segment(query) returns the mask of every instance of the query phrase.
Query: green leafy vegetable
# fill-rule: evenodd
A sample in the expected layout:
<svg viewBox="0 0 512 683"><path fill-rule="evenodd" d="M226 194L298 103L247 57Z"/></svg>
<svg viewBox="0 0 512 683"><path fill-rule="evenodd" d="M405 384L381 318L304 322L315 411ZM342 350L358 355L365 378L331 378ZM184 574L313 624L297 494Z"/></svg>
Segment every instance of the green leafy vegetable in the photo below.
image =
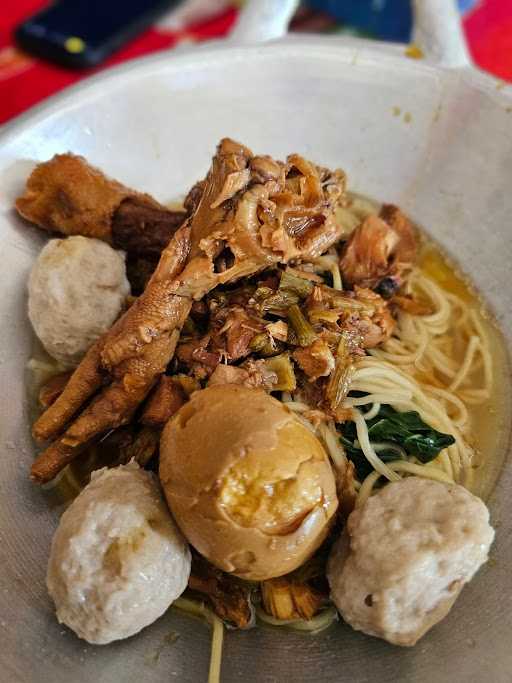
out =
<svg viewBox="0 0 512 683"><path fill-rule="evenodd" d="M313 283L304 278L299 277L287 271L283 271L281 277L279 286L279 290L291 292L301 299L305 298L313 291Z"/></svg>
<svg viewBox="0 0 512 683"><path fill-rule="evenodd" d="M383 405L377 416L367 422L370 442L388 442L402 447L408 455L415 456L421 463L425 464L435 459L442 450L455 443L455 438L451 435L442 433L434 429L424 422L417 411L397 412L391 406ZM354 445L357 435L355 424L347 421L341 428L342 436L342 441L347 453L347 457L353 461L359 477L364 477L371 472L371 468L362 451ZM398 459L396 453L392 448L379 451L378 455L385 462Z"/></svg>

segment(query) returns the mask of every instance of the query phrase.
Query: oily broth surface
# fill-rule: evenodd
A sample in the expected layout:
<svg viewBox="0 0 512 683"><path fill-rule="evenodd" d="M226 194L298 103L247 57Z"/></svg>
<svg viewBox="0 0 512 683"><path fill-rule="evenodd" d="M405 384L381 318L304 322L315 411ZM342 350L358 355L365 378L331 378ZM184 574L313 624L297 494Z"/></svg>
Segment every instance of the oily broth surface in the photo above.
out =
<svg viewBox="0 0 512 683"><path fill-rule="evenodd" d="M419 266L422 272L433 280L445 290L458 296L476 312L488 338L493 364L493 385L490 399L478 405L467 405L471 423L471 436L469 440L475 451L473 466L474 476L471 487L472 491L484 499L489 497L496 483L506 458L509 443L512 412L512 392L509 360L503 336L492 316L482 299L469 280L443 252L437 244L429 238L424 237L420 252Z"/></svg>

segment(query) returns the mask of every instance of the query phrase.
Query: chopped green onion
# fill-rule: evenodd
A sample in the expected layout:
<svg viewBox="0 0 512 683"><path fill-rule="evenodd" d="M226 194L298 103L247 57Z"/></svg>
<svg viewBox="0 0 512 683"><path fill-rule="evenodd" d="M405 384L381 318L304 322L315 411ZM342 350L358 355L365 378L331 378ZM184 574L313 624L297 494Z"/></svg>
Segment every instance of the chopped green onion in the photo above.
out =
<svg viewBox="0 0 512 683"><path fill-rule="evenodd" d="M276 292L272 288L263 286L259 286L254 292L253 297L256 302L260 303L274 294Z"/></svg>
<svg viewBox="0 0 512 683"><path fill-rule="evenodd" d="M309 281L307 279L301 278L287 271L282 271L281 280L279 286L279 291L285 290L296 295L298 297L302 299L306 298L313 291L313 284Z"/></svg>
<svg viewBox="0 0 512 683"><path fill-rule="evenodd" d="M302 313L298 305L294 304L288 309L288 319L297 336L298 344L303 347L306 347L310 345L317 339L317 335L309 322Z"/></svg>
<svg viewBox="0 0 512 683"><path fill-rule="evenodd" d="M279 290L278 292L267 298L261 303L262 312L277 315L286 315L291 305L299 303L299 296L296 294L287 290Z"/></svg>
<svg viewBox="0 0 512 683"><path fill-rule="evenodd" d="M279 355L269 358L265 362L266 368L277 374L277 384L272 387L272 391L294 391L296 388L296 380L293 366L288 353L283 353Z"/></svg>
<svg viewBox="0 0 512 683"><path fill-rule="evenodd" d="M340 316L340 311L334 310L322 309L319 308L315 309L311 309L308 313L308 317L311 323L325 322L330 323L337 323Z"/></svg>
<svg viewBox="0 0 512 683"><path fill-rule="evenodd" d="M279 341L273 338L266 333L259 333L253 337L249 345L251 351L263 357L268 357L276 355L282 352L284 347Z"/></svg>
<svg viewBox="0 0 512 683"><path fill-rule="evenodd" d="M371 317L375 314L376 309L376 305L372 302L365 300L360 296L356 298L332 288L322 285L321 290L324 298L329 304L332 309L339 308L341 313L343 311L356 311L367 315Z"/></svg>
<svg viewBox="0 0 512 683"><path fill-rule="evenodd" d="M348 337L344 332L341 336L337 351L336 362L334 370L330 377L326 390L326 396L332 410L336 410L341 404L347 395L349 390L352 377L354 371L354 367L351 361L350 347Z"/></svg>

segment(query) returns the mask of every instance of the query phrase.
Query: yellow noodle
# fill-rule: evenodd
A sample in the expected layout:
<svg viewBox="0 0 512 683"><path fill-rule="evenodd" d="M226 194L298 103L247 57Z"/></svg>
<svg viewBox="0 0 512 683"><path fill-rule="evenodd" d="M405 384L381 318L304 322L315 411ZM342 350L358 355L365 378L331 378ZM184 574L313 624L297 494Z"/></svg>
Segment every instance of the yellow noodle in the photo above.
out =
<svg viewBox="0 0 512 683"><path fill-rule="evenodd" d="M347 465L347 459L344 450L339 441L339 437L332 422L328 425L324 424L319 424L318 431L320 436L325 445L329 455L339 473L345 473Z"/></svg>
<svg viewBox="0 0 512 683"><path fill-rule="evenodd" d="M381 408L381 404L377 402L375 402L370 410L367 411L364 415L365 420L370 420L377 416Z"/></svg>
<svg viewBox="0 0 512 683"><path fill-rule="evenodd" d="M295 414L297 419L310 431L313 433L316 433L316 428L312 425L310 421L309 421L299 413L298 412Z"/></svg>
<svg viewBox="0 0 512 683"><path fill-rule="evenodd" d="M379 457L370 443L367 426L363 416L357 409L353 409L352 412L354 421L356 425L357 436L362 451L367 459L375 470L384 476L390 481L397 481L401 478L387 466Z"/></svg>
<svg viewBox="0 0 512 683"><path fill-rule="evenodd" d="M458 476L463 467L471 467L472 450L465 441L463 435L448 414L444 405L427 384L421 384L412 376L404 374L404 370L373 357L365 357L356 364L352 385L352 389L371 393L388 394L390 398L387 403L399 411L416 410L428 424L441 431L452 434L456 440L456 445L449 447L447 452L442 453L441 463L446 472L452 476ZM398 387L409 390L413 397L409 400L393 400L392 396ZM448 457L450 462L448 467Z"/></svg>
<svg viewBox="0 0 512 683"><path fill-rule="evenodd" d="M358 397L347 397L342 405L347 408L366 405L372 403L388 403L399 401L406 401L412 399L412 392L406 392L401 393L397 392L392 392L391 394L387 393L377 393L367 394L366 396ZM370 418L365 415L365 419L372 419Z"/></svg>
<svg viewBox="0 0 512 683"><path fill-rule="evenodd" d="M448 476L436 468L426 465L419 465L405 461L399 459L399 461L388 463L389 469L396 472L401 472L430 479L444 483L453 484L453 480ZM366 477L360 488L356 503L356 507L361 507L370 496L375 484L382 474L376 471Z"/></svg>
<svg viewBox="0 0 512 683"><path fill-rule="evenodd" d="M450 391L436 387L431 387L430 392L441 399L445 403L448 411L448 405L452 405L458 412L458 417L452 416L453 422L463 431L466 429L469 423L469 416L468 411L462 399Z"/></svg>
<svg viewBox="0 0 512 683"><path fill-rule="evenodd" d="M375 484L381 476L379 472L374 471L365 478L360 487L356 501L356 508L360 507L367 501L371 494L373 490Z"/></svg>
<svg viewBox="0 0 512 683"><path fill-rule="evenodd" d="M463 362L449 388L450 391L455 391L465 380L472 366L475 354L479 347L480 343L478 337L472 336L469 342Z"/></svg>
<svg viewBox="0 0 512 683"><path fill-rule="evenodd" d="M173 607L185 612L201 618L208 622L212 628L212 639L209 670L208 683L220 683L220 677L224 626L222 620L212 611L203 604L187 598L180 597L173 602Z"/></svg>
<svg viewBox="0 0 512 683"><path fill-rule="evenodd" d="M478 318L477 312L471 309L470 316L473 324L481 340L481 346L480 350L482 354L485 378L485 385L489 391L493 381L493 366L491 353L489 347L489 341L487 333L485 331L483 326Z"/></svg>
<svg viewBox="0 0 512 683"><path fill-rule="evenodd" d="M286 404L287 408L295 412L302 413L300 412L305 412L311 409L308 405L301 402L295 401L291 400L293 401L287 401Z"/></svg>

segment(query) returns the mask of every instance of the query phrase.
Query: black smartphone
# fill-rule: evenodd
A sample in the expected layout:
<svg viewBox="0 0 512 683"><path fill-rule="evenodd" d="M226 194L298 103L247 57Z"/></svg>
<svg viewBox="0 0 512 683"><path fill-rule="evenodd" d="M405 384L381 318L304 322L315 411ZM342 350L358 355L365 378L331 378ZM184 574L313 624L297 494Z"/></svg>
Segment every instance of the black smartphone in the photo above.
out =
<svg viewBox="0 0 512 683"><path fill-rule="evenodd" d="M156 19L175 5L179 4L180 0L61 0L52 4L18 26L14 34L18 44L27 51L65 66L80 68L98 65L128 41L152 25Z"/></svg>

